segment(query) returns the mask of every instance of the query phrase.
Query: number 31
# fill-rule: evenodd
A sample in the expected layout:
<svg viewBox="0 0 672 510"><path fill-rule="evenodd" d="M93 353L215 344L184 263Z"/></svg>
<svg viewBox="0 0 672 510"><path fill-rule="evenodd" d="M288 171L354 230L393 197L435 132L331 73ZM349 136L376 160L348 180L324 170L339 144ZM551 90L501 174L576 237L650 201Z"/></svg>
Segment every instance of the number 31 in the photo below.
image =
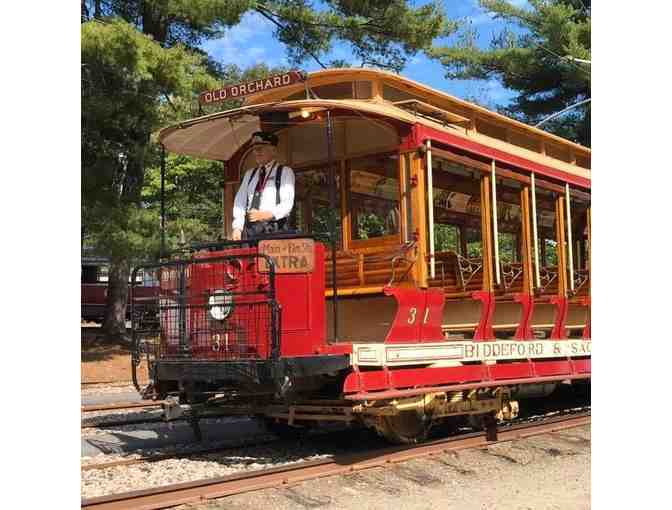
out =
<svg viewBox="0 0 672 510"><path fill-rule="evenodd" d="M409 309L409 317L407 321L408 324L414 324L416 320L417 310L416 306ZM427 324L429 320L430 315L429 308L425 308L425 311L423 319L423 324Z"/></svg>

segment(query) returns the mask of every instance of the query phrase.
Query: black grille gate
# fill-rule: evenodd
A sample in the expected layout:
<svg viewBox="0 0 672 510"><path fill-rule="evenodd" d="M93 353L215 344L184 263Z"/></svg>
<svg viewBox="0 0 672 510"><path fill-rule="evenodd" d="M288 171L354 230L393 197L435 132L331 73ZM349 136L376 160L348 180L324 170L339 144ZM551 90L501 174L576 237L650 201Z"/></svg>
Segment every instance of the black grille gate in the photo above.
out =
<svg viewBox="0 0 672 510"><path fill-rule="evenodd" d="M278 357L280 348L280 311L275 292L275 267L271 257L253 252L150 264L134 268L131 291L132 334L135 347L134 360L139 360L140 352L145 349L161 360L199 360L210 361L259 360ZM145 280L141 285L157 289L148 296L136 295L136 276L142 269ZM267 272L259 272L261 258L266 260Z"/></svg>

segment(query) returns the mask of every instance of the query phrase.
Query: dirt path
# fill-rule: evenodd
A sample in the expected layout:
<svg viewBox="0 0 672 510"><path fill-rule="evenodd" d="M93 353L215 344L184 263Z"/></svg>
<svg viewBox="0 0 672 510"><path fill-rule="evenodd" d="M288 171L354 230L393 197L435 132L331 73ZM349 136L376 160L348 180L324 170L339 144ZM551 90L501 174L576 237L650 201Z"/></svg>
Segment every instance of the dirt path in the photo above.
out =
<svg viewBox="0 0 672 510"><path fill-rule="evenodd" d="M127 347L120 345L113 345L101 343L97 338L99 332L99 328L82 328L81 339L81 383L131 382L131 357ZM147 370L146 363L142 362L138 369L140 383L147 383Z"/></svg>

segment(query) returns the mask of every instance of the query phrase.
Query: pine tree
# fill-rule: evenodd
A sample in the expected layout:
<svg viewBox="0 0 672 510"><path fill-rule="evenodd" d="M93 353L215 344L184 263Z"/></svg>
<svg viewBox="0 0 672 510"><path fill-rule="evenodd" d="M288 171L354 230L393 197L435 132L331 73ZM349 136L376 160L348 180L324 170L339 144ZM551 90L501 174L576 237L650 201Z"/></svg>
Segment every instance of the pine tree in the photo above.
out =
<svg viewBox="0 0 672 510"><path fill-rule="evenodd" d="M528 123L535 124L550 115L590 98L590 65L575 59L590 61L591 33L590 0L530 0L530 8L515 6L505 0L480 0L480 5L496 17L522 28L522 32L516 33L508 26L493 36L490 47L484 50L476 45L477 33L470 25L463 26L455 45L433 48L430 53L444 65L448 78L499 80L503 86L519 93L510 106L501 110ZM544 124L542 128L585 145L590 145L590 111L589 103L569 111L566 115Z"/></svg>
<svg viewBox="0 0 672 510"><path fill-rule="evenodd" d="M225 82L232 77L231 68L213 61L198 48L205 40L219 37L228 29L238 24L246 13L255 12L271 21L275 27L274 36L285 45L291 65L299 65L310 58L321 63L336 40L349 43L359 64L401 70L408 56L428 48L435 37L450 33L456 26L447 21L439 5L433 3L413 9L406 0L327 0L319 2L304 0L265 1L249 0L83 0L81 4L82 34L82 215L83 235L101 252L111 256L108 296L103 332L109 337L123 337L130 260L157 252L159 234L156 209L148 208L142 196L147 168L157 166L159 149L150 136L160 125L186 117L198 92Z"/></svg>

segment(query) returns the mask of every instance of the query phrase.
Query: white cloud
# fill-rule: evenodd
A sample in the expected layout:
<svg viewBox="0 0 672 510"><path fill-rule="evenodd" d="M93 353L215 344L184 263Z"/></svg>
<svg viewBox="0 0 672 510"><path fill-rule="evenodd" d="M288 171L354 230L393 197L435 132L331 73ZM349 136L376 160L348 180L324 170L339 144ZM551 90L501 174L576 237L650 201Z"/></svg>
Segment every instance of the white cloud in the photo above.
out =
<svg viewBox="0 0 672 510"><path fill-rule="evenodd" d="M270 65L279 59L272 59L267 57L268 43L273 41L272 37L273 27L269 21L257 13L249 13L244 15L239 24L227 30L221 38L206 41L201 47L216 60L226 64L235 64L242 68L264 61Z"/></svg>

